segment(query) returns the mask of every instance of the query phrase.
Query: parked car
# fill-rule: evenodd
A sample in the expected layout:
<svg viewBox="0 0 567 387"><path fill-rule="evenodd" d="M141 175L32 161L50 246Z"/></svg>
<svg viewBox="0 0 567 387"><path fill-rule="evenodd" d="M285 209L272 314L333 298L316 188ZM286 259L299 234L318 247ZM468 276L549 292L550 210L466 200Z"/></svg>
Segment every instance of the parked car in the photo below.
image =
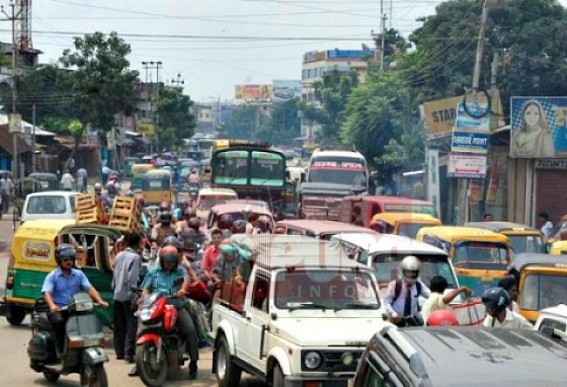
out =
<svg viewBox="0 0 567 387"><path fill-rule="evenodd" d="M567 346L553 340L540 332L534 330L477 328L465 327L412 328L400 329L393 327L385 327L373 337L359 362L354 382L354 387L380 386L481 386L485 387L516 386L565 386L565 366L567 358Z"/></svg>
<svg viewBox="0 0 567 387"><path fill-rule="evenodd" d="M241 261L246 272L252 267L249 276L232 269L234 261L225 261L231 270L226 270L222 263L218 273L228 273L220 285L220 294L212 308L213 369L220 387L238 386L243 371L254 374L273 386L327 385L346 387L349 379L353 377L357 362L364 348L376 330L388 324L382 317L374 272L347 258L338 243L318 240L302 236L274 235L254 235L247 238L246 246L252 253L252 261Z"/></svg>
<svg viewBox="0 0 567 387"><path fill-rule="evenodd" d="M534 328L540 331L544 331L547 327L547 329L553 329L552 334L553 336L561 338L567 342L567 304L561 304L559 305L541 310L537 321Z"/></svg>
<svg viewBox="0 0 567 387"><path fill-rule="evenodd" d="M27 196L22 209L21 220L23 222L30 220L43 219L75 219L75 196L79 194L78 192L68 191L45 191L43 192L32 193Z"/></svg>

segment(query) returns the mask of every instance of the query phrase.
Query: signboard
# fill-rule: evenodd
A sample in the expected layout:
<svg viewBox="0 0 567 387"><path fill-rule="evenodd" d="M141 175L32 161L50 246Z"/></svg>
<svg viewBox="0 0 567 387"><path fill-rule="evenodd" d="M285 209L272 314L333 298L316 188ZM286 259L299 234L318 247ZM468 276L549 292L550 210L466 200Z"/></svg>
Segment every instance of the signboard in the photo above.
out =
<svg viewBox="0 0 567 387"><path fill-rule="evenodd" d="M537 160L535 166L538 169L544 169L563 170L567 170L567 159L549 159L545 160Z"/></svg>
<svg viewBox="0 0 567 387"><path fill-rule="evenodd" d="M273 90L272 88L274 102L283 102L288 101L295 98L301 98L301 86L299 80L274 80L273 83Z"/></svg>
<svg viewBox="0 0 567 387"><path fill-rule="evenodd" d="M457 104L457 114L455 124L456 127L461 128L470 128L479 130L483 130L487 132L490 130L491 114L489 113L484 116L485 117L478 118L471 116L467 113L465 109L462 101ZM472 109L472 113L475 114L475 110L480 110L480 108L475 108L474 106L470 106L469 109Z"/></svg>
<svg viewBox="0 0 567 387"><path fill-rule="evenodd" d="M310 168L315 169L325 169L346 170L364 170L364 166L362 163L350 161L316 161L312 163Z"/></svg>
<svg viewBox="0 0 567 387"><path fill-rule="evenodd" d="M143 134L146 135L153 136L155 133L155 126L152 124L144 123L140 123L138 126L138 132Z"/></svg>
<svg viewBox="0 0 567 387"><path fill-rule="evenodd" d="M478 153L486 155L488 148L490 132L481 132L474 130L463 128L454 128L451 143L451 152Z"/></svg>
<svg viewBox="0 0 567 387"><path fill-rule="evenodd" d="M243 100L249 102L268 102L272 100L272 84L259 84L257 85L235 85L235 98L238 100Z"/></svg>
<svg viewBox="0 0 567 387"><path fill-rule="evenodd" d="M432 202L436 210L437 215L441 213L440 208L440 192L439 169L439 151L435 149L428 149L427 182L427 197L428 201Z"/></svg>
<svg viewBox="0 0 567 387"><path fill-rule="evenodd" d="M457 178L484 179L486 175L487 167L487 156L470 155L450 154L448 170L448 177Z"/></svg>
<svg viewBox="0 0 567 387"><path fill-rule="evenodd" d="M430 139L450 136L457 116L457 104L462 101L462 96L449 98L435 101L427 102L422 105L422 118L425 122L427 127L427 134Z"/></svg>
<svg viewBox="0 0 567 387"><path fill-rule="evenodd" d="M9 133L21 133L22 131L22 119L20 114L10 114L9 117Z"/></svg>
<svg viewBox="0 0 567 387"><path fill-rule="evenodd" d="M511 121L510 158L567 158L567 97L511 97Z"/></svg>

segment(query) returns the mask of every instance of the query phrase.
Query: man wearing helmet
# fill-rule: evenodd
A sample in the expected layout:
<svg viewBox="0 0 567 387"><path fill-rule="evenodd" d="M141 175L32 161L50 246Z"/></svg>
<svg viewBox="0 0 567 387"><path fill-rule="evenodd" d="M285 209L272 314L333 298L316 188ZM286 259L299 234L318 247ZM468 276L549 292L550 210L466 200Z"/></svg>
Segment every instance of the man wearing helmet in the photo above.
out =
<svg viewBox="0 0 567 387"><path fill-rule="evenodd" d="M151 233L152 247L155 251L161 246L162 246L165 239L169 236L176 236L177 234L176 229L171 225L172 217L170 212L161 212L158 219L158 223L154 226Z"/></svg>
<svg viewBox="0 0 567 387"><path fill-rule="evenodd" d="M199 359L198 346L198 341L195 328L190 316L185 307L186 289L189 283L189 279L186 271L179 267L179 253L177 248L171 245L162 247L159 251L159 265L154 266L147 274L142 284L143 294L144 298L155 292L159 292L171 296L176 296L172 303L178 311L178 318L177 322L179 331L186 344L190 359L189 374L189 379L196 379L198 370L197 363Z"/></svg>
<svg viewBox="0 0 567 387"><path fill-rule="evenodd" d="M482 325L486 327L507 328L513 328L534 329L530 322L521 315L513 311L509 310L509 305L511 304L512 300L508 293L503 288L497 287L489 289L483 293L481 299L486 308L487 315Z"/></svg>
<svg viewBox="0 0 567 387"><path fill-rule="evenodd" d="M413 318L418 325L424 325L421 316L418 297L430 298L430 291L419 279L419 275L421 267L421 262L416 256L406 256L400 263L398 273L399 278L389 283L384 301L385 310L390 320L395 324L405 326L406 324L405 319Z"/></svg>
<svg viewBox="0 0 567 387"><path fill-rule="evenodd" d="M42 293L50 310L49 319L54 326L59 352L63 351L63 342L65 335L65 327L68 315L66 311L62 311L61 308L68 305L72 300L75 294L81 291L86 291L92 299L104 307L108 307L108 303L102 299L97 290L93 287L84 273L80 270L74 268L76 255L74 247L69 244L59 244L55 251L55 259L58 267L50 272L45 279L42 288Z"/></svg>

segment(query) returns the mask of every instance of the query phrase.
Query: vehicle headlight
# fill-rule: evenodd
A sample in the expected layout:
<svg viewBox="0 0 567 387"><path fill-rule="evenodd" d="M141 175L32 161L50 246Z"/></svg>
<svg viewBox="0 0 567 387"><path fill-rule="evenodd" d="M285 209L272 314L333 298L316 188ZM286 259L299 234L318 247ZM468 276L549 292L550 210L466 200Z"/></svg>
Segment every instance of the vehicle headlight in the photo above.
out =
<svg viewBox="0 0 567 387"><path fill-rule="evenodd" d="M344 352L341 357L341 361L344 366L350 366L354 361L354 355L350 352Z"/></svg>
<svg viewBox="0 0 567 387"><path fill-rule="evenodd" d="M77 312L88 311L92 310L94 306L92 301L88 300L83 300L79 301L76 301L75 304L75 309Z"/></svg>
<svg viewBox="0 0 567 387"><path fill-rule="evenodd" d="M143 309L140 313L139 315L140 321L145 322L150 320L152 316L153 312L153 308L149 308L151 309Z"/></svg>
<svg viewBox="0 0 567 387"><path fill-rule="evenodd" d="M305 367L311 370L314 370L320 367L322 360L321 355L317 352L312 351L306 353L303 360L304 362Z"/></svg>

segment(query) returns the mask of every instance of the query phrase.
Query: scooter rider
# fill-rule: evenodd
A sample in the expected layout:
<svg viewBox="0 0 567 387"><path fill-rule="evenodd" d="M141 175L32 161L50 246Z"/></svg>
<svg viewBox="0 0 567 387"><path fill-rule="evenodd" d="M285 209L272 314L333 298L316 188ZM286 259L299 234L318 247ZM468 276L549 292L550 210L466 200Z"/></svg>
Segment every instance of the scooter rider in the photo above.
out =
<svg viewBox="0 0 567 387"><path fill-rule="evenodd" d="M419 275L421 267L421 262L416 256L406 256L400 263L398 272L401 278L390 282L388 286L384 302L385 309L390 321L399 326L406 326L404 319L414 317L416 320L414 325L423 325L420 314L420 308L418 302L419 295L427 299L430 295L430 291L424 283L419 280Z"/></svg>
<svg viewBox="0 0 567 387"><path fill-rule="evenodd" d="M508 308L512 301L510 296L507 291L499 287L495 287L487 290L482 295L481 299L486 308L487 315L483 323L483 327L504 328L513 328L534 329L532 324L520 314L510 310Z"/></svg>
<svg viewBox="0 0 567 387"><path fill-rule="evenodd" d="M147 274L142 284L143 293L143 297L149 296L152 292L159 292L169 295L178 297L180 299L174 300L174 305L178 311L178 318L177 322L179 331L186 344L190 359L189 372L189 378L194 380L197 376L198 368L197 363L199 359L198 342L196 331L191 318L185 307L186 288L188 287L189 280L187 271L179 267L179 256L178 249L173 246L163 246L159 252L159 265L154 266ZM174 285L179 277L184 279L183 285L178 286Z"/></svg>
<svg viewBox="0 0 567 387"><path fill-rule="evenodd" d="M92 299L104 307L108 307L108 303L102 299L97 290L93 287L84 273L80 270L74 268L76 252L73 246L69 244L60 244L55 251L55 259L58 267L50 272L45 279L42 288L42 292L50 310L49 317L50 322L53 324L56 336L58 351L62 354L65 335L65 327L68 316L67 312L61 309L68 305L72 300L74 295L82 291L86 291Z"/></svg>

